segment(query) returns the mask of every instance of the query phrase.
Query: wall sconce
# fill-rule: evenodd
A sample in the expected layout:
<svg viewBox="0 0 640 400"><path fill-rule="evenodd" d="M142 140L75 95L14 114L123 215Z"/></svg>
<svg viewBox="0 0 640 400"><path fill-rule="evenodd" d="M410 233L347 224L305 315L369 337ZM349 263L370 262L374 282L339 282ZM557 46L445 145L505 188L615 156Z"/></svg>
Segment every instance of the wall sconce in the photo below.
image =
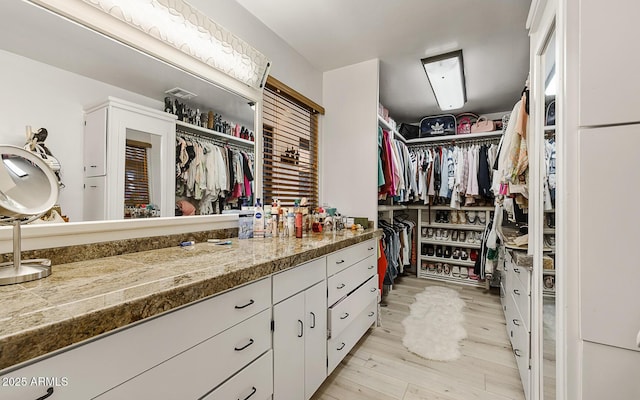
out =
<svg viewBox="0 0 640 400"><path fill-rule="evenodd" d="M462 49L457 51L421 59L421 62L426 73L440 109L444 111L462 108L467 100L466 93Z"/></svg>

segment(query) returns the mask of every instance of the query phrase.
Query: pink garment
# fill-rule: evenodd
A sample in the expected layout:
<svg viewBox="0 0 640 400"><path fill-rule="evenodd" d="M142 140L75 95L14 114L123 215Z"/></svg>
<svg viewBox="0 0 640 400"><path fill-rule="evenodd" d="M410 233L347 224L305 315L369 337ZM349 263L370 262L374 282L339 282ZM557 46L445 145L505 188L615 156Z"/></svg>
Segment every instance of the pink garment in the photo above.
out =
<svg viewBox="0 0 640 400"><path fill-rule="evenodd" d="M393 151L391 147L391 144L389 136L389 132L385 131L383 133L384 137L385 149L387 153L387 159L389 162L391 169L391 184L389 190L389 194L394 197L396 194L398 182L396 178L398 175L398 170L395 164L395 159Z"/></svg>
<svg viewBox="0 0 640 400"><path fill-rule="evenodd" d="M247 197L251 197L252 194L250 181L248 179L246 175L244 177L244 186L245 196Z"/></svg>

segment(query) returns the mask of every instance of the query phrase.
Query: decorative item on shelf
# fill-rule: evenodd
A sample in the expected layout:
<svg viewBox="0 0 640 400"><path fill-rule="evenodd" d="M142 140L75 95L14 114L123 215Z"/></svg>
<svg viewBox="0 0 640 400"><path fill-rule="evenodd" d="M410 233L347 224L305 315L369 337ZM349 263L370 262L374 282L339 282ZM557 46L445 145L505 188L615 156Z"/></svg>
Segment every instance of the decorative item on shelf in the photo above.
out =
<svg viewBox="0 0 640 400"><path fill-rule="evenodd" d="M289 148L291 149L287 148L287 150L281 156L281 161L285 163L294 165L298 165L299 161L299 152L293 147Z"/></svg>
<svg viewBox="0 0 640 400"><path fill-rule="evenodd" d="M406 139L415 139L420 137L420 127L415 125L405 123L401 123L398 130L400 134L401 135Z"/></svg>
<svg viewBox="0 0 640 400"><path fill-rule="evenodd" d="M424 117L420 122L420 137L440 136L447 135L454 135L456 132L456 116L449 114L442 115Z"/></svg>
<svg viewBox="0 0 640 400"><path fill-rule="evenodd" d="M471 133L478 133L491 132L495 130L496 129L495 124L493 120L489 120L484 116L482 116L478 118L478 119L475 123L471 125Z"/></svg>
<svg viewBox="0 0 640 400"><path fill-rule="evenodd" d="M472 124L478 120L479 116L473 113L467 112L468 113L463 113L456 115L457 126L456 131L457 134L467 134L471 133L471 128Z"/></svg>

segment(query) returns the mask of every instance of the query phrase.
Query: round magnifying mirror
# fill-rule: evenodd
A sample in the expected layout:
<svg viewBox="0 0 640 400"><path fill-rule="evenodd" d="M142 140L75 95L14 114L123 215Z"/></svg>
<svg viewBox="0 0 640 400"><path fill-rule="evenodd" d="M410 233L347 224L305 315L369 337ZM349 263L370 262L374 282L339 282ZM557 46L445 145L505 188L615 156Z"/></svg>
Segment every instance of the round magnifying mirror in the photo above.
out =
<svg viewBox="0 0 640 400"><path fill-rule="evenodd" d="M20 225L38 218L52 208L57 201L59 192L58 181L54 173L40 157L30 152L18 147L6 145L0 145L0 217L0 223L13 224L13 262L0 264L0 285L18 283L41 278L49 275L51 271L50 260L43 259L27 260L21 260Z"/></svg>

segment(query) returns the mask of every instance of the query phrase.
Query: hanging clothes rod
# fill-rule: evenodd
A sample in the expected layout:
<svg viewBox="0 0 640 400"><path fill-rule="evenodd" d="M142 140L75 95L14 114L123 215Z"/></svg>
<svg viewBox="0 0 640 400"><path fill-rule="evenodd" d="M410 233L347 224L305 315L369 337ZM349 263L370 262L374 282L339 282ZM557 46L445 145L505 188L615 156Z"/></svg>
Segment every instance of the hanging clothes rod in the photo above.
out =
<svg viewBox="0 0 640 400"><path fill-rule="evenodd" d="M440 141L433 141L428 143L416 144L408 144L407 146L409 150L430 148L437 147L444 145L458 145L481 144L496 144L500 142L502 136L494 136L496 137L474 138L462 138L458 139L457 137L454 139L444 139Z"/></svg>
<svg viewBox="0 0 640 400"><path fill-rule="evenodd" d="M242 143L236 143L231 141L227 141L216 137L207 136L206 134L201 134L192 132L188 132L184 130L177 128L176 133L183 137L192 138L198 139L204 141L221 146L226 146L238 150L253 153L255 150L253 145Z"/></svg>

